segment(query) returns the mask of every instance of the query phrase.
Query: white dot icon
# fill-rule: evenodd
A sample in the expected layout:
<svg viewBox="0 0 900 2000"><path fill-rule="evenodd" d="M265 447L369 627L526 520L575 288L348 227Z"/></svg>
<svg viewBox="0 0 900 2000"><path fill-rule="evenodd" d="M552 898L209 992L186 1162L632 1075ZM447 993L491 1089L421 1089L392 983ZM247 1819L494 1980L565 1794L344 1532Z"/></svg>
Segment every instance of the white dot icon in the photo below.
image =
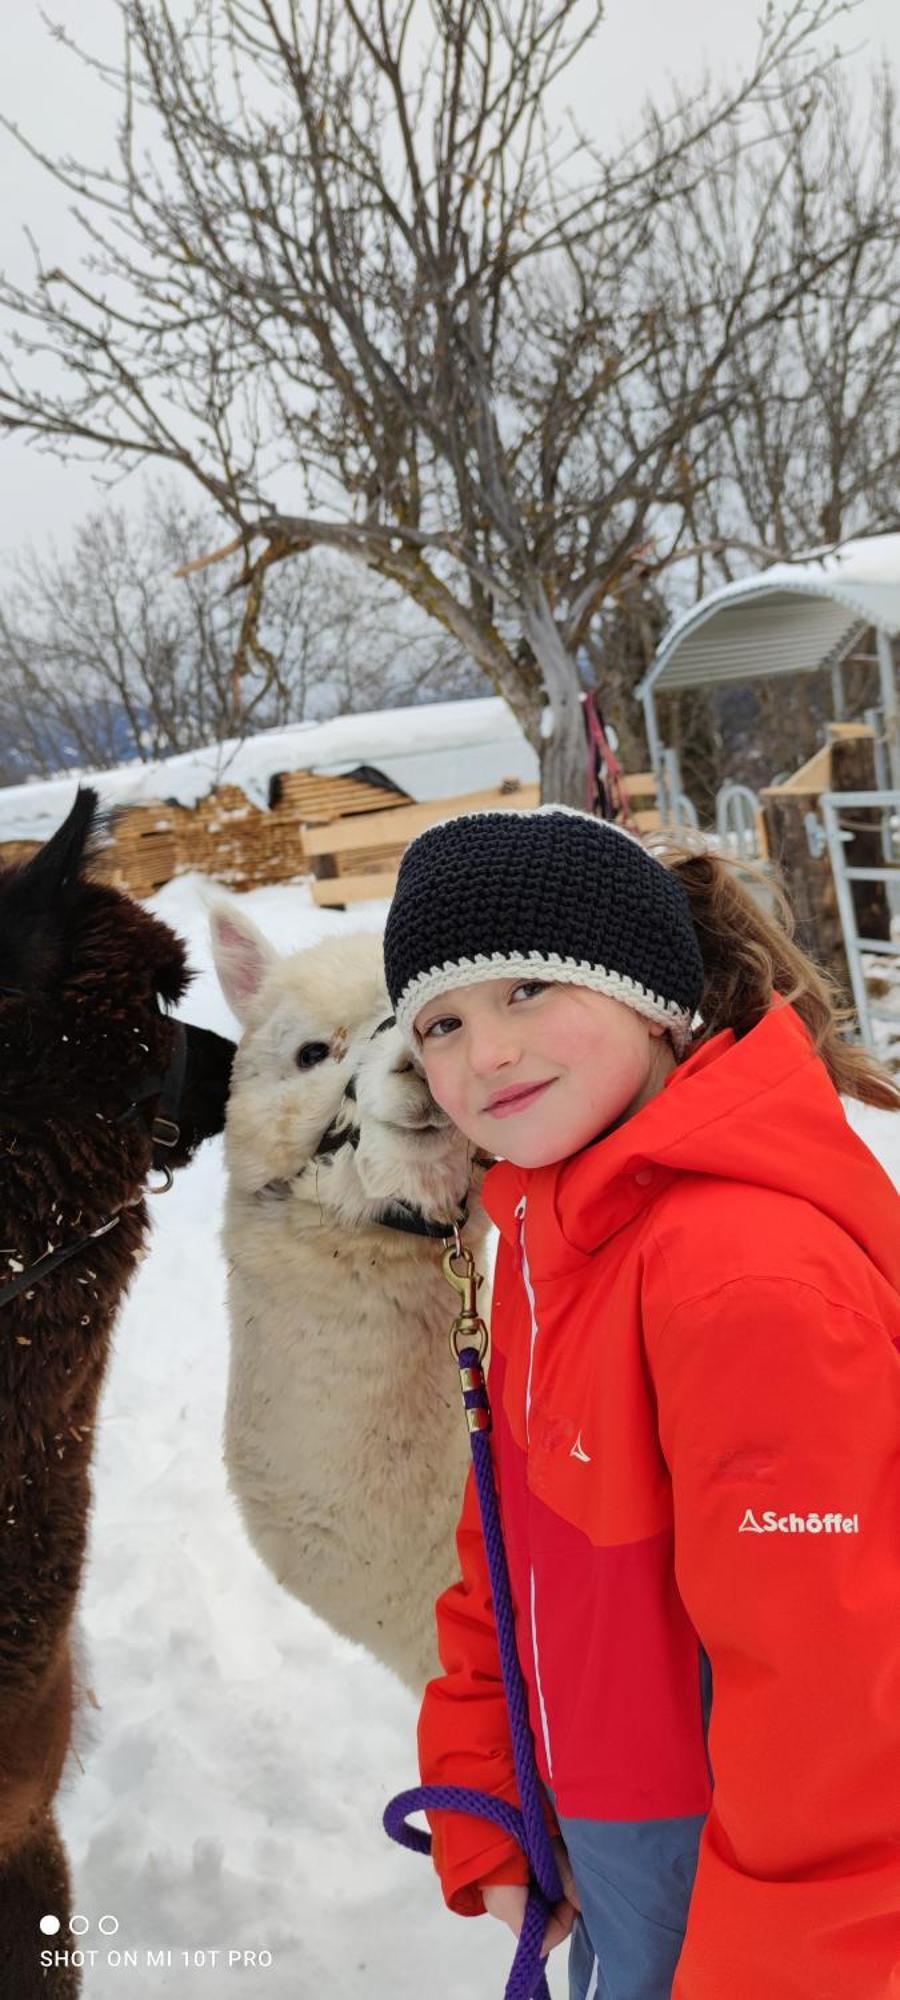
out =
<svg viewBox="0 0 900 2000"><path fill-rule="evenodd" d="M99 1921L99 1930L106 1935L113 1935L119 1930L119 1920L113 1915L103 1915Z"/></svg>
<svg viewBox="0 0 900 2000"><path fill-rule="evenodd" d="M47 1914L40 1919L39 1927L41 1932L47 1935L53 1935L59 1932L61 1926L60 1919L56 1916L52 1914Z"/></svg>
<svg viewBox="0 0 900 2000"><path fill-rule="evenodd" d="M90 1926L89 1919L83 1915L77 1914L72 1916L69 1927L72 1933L78 1935L83 1935L89 1930Z"/></svg>

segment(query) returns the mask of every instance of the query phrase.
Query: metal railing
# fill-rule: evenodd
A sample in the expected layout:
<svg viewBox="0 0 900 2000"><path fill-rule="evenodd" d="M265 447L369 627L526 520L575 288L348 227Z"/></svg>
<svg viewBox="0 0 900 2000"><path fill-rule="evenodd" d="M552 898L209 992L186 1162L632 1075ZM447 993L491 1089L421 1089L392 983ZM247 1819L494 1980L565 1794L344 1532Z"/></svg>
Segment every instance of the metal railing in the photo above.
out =
<svg viewBox="0 0 900 2000"><path fill-rule="evenodd" d="M848 964L853 998L862 1042L876 1055L900 1063L900 789L872 791L824 793L820 801ZM840 815L847 808L868 808L881 814L882 866L848 867L844 847L855 835L841 826ZM888 885L888 897L896 935L889 939L871 939L860 934L851 886L854 881L881 881ZM876 978L897 994L895 1007L874 1006L866 982ZM879 1038L873 1024L885 1024L889 1032ZM863 959L870 954L875 962L867 966Z"/></svg>
<svg viewBox="0 0 900 2000"><path fill-rule="evenodd" d="M725 850L736 857L754 861L761 858L758 824L761 807L759 797L750 787L740 783L727 783L720 788L716 796L716 828L717 836Z"/></svg>
<svg viewBox="0 0 900 2000"><path fill-rule="evenodd" d="M662 753L661 767L657 774L657 800L664 821L674 828L686 826L699 829L699 816L693 803L683 789L679 756L675 749L665 749Z"/></svg>

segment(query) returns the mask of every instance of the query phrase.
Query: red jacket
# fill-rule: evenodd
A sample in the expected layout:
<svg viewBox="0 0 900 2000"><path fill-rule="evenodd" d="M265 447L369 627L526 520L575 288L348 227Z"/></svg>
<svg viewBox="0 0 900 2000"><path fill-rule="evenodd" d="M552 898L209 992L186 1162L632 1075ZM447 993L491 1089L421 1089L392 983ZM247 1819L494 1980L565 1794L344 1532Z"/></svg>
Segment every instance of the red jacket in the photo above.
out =
<svg viewBox="0 0 900 2000"><path fill-rule="evenodd" d="M486 1176L483 1200L500 1233L491 1321L492 1445L538 1764L560 1817L630 1822L706 1813L672 2000L900 2000L900 1196L857 1135L795 1009L779 1002L747 1037L723 1031L670 1074L662 1091L625 1125L564 1161L530 1170L501 1161ZM422 1782L472 1785L517 1798L485 1556L470 1475L457 1542L463 1577L436 1604L442 1675L427 1686L418 1730ZM484 1910L477 1882L526 1879L526 1865L506 1835L473 1817L433 1813L434 1858L449 1907L466 1915ZM707 1733L698 1671L704 1653L712 1667L712 1714Z"/></svg>

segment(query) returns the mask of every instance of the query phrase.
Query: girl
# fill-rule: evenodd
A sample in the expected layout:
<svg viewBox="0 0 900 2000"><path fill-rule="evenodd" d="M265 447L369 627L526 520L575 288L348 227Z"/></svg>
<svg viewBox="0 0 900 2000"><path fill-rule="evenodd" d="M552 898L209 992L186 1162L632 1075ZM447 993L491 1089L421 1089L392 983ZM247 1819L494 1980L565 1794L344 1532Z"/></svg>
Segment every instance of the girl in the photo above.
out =
<svg viewBox="0 0 900 2000"><path fill-rule="evenodd" d="M439 1103L474 1143L496 1156L482 1198L499 1231L491 1344L492 1448L538 1766L567 1891L545 1934L544 1953L569 1933L571 2000L900 2000L900 1196L847 1121L839 1093L898 1110L900 1091L874 1059L841 1039L833 986L784 930L768 917L717 856L662 840L651 846L582 812L550 805L536 810L473 813L430 827L405 852L385 932L386 980L399 1027ZM436 1604L442 1675L427 1686L418 1727L422 1783L468 1785L517 1798L486 1559L470 1474L457 1540L462 1576ZM435 1812L432 1851L450 1909L522 1925L528 1864L510 1837L475 1816Z"/></svg>

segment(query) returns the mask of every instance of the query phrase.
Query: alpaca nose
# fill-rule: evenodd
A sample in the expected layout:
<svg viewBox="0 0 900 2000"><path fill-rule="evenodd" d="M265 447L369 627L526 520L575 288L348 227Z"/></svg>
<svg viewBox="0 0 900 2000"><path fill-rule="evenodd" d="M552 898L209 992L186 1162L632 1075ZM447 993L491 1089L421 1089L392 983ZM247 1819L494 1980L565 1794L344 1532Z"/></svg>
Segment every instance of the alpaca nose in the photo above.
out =
<svg viewBox="0 0 900 2000"><path fill-rule="evenodd" d="M427 1085L427 1078L423 1063L416 1057L415 1053L407 1048L401 1048L397 1053L396 1059L393 1065L393 1073L397 1075L415 1075L422 1083Z"/></svg>

